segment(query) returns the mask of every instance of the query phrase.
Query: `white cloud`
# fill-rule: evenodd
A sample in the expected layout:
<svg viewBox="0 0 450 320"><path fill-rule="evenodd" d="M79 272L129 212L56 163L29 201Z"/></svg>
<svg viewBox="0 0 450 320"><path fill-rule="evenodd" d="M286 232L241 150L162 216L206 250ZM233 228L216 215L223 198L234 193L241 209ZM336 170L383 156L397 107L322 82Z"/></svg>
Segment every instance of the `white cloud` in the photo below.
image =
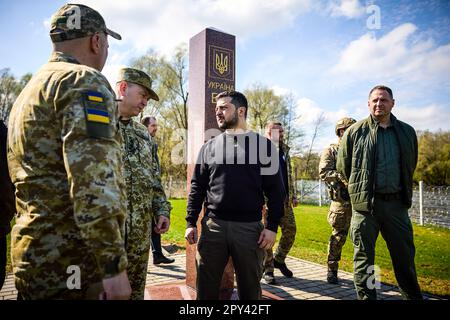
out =
<svg viewBox="0 0 450 320"><path fill-rule="evenodd" d="M392 112L397 118L413 126L417 130L425 130L436 131L440 129L445 130L450 130L450 108L448 105L447 107L440 105L434 104L429 105L421 107L403 106L395 106Z"/></svg>
<svg viewBox="0 0 450 320"><path fill-rule="evenodd" d="M159 0L140 0L113 2L106 0L82 0L81 2L99 11L105 19L107 26L111 29L121 34L123 38L122 44L134 48L137 54L143 54L150 46L161 53L171 53L174 47L182 43L187 43L191 37L208 27L213 27L236 36L241 41L252 36L261 36L292 24L298 15L310 9L310 0L291 0L271 1L249 0L244 1L234 0L173 0L169 1Z"/></svg>
<svg viewBox="0 0 450 320"><path fill-rule="evenodd" d="M360 4L359 0L342 0L338 1L332 1L329 6L330 14L334 17L338 17L342 16L348 18L357 18L363 16L365 13L365 8Z"/></svg>
<svg viewBox="0 0 450 320"><path fill-rule="evenodd" d="M113 87L113 90L116 82L119 69L123 67L128 67L127 63L132 56L133 51L127 51L121 52L117 50L110 50L107 62L102 72L106 77L110 83Z"/></svg>
<svg viewBox="0 0 450 320"><path fill-rule="evenodd" d="M292 91L290 89L283 87L275 85L270 88L274 91L274 93L279 96L284 96L292 93Z"/></svg>
<svg viewBox="0 0 450 320"><path fill-rule="evenodd" d="M346 108L342 107L336 110L328 111L324 108L320 106L314 101L305 97L303 97L297 100L297 106L296 113L300 116L296 122L296 124L305 134L304 143L308 145L310 144L315 128L317 120L322 113L324 117L324 120L320 127L318 134L314 143L313 150L315 152L320 152L331 143L335 143L336 141L334 130L335 123L340 119L344 117L352 116Z"/></svg>
<svg viewBox="0 0 450 320"><path fill-rule="evenodd" d="M370 32L353 41L342 51L339 61L331 70L331 74L335 76L341 76L345 82L354 82L365 80L384 83L398 81L409 84L418 83L431 85L437 83L450 83L450 44L436 46L432 39L421 39L414 24L405 23L378 39Z"/></svg>

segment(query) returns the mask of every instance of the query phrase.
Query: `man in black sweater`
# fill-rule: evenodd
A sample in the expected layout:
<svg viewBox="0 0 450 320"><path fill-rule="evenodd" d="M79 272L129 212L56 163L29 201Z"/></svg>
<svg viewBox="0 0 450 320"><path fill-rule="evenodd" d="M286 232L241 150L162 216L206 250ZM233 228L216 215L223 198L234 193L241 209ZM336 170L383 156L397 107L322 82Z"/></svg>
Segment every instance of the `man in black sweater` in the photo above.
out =
<svg viewBox="0 0 450 320"><path fill-rule="evenodd" d="M197 230L196 225L203 203L206 209L202 224L202 231L198 243L196 260L197 270L197 299L218 299L221 280L224 269L231 255L236 274L239 298L243 300L255 300L261 298L260 280L262 276L265 250L271 248L275 242L278 225L282 215L285 192L280 173L278 154L275 146L267 139L246 129L247 100L242 93L232 91L220 93L217 97L216 118L219 128L227 130L203 145L199 153L192 179L187 209L187 228L184 236L191 245L197 242ZM268 200L267 205L269 209L266 226L261 222L265 195Z"/></svg>

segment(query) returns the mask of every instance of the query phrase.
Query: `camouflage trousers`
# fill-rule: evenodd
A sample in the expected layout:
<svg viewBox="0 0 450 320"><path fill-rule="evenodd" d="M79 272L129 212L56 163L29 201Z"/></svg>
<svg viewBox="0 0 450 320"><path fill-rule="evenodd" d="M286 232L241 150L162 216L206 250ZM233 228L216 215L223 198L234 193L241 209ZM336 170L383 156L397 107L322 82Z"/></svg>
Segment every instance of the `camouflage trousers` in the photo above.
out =
<svg viewBox="0 0 450 320"><path fill-rule="evenodd" d="M266 258L264 264L264 272L274 272L274 260L280 263L284 263L286 257L292 247L293 246L296 234L296 224L293 209L289 202L285 202L284 208L284 212L283 216L280 221L281 237L278 244L276 251L274 256L272 248L267 250L266 251ZM267 212L264 212L264 220L266 220Z"/></svg>
<svg viewBox="0 0 450 320"><path fill-rule="evenodd" d="M341 256L342 249L345 244L351 221L352 211L350 202L344 202L332 201L330 207L328 215L328 221L332 228L332 233L329 240L328 247L328 256L327 258L328 270L334 271L338 271L338 266Z"/></svg>
<svg viewBox="0 0 450 320"><path fill-rule="evenodd" d="M130 299L133 300L143 300L148 266L150 247L151 241L150 241L152 229L151 226L152 220L148 213L138 212L134 212L128 215L126 223L126 249L128 262L127 273L132 291Z"/></svg>

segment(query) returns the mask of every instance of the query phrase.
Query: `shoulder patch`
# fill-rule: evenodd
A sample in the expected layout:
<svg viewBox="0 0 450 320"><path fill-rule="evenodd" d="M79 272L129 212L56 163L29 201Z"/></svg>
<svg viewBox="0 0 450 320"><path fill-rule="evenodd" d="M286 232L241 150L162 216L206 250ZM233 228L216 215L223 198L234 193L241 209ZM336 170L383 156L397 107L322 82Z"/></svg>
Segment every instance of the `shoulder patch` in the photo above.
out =
<svg viewBox="0 0 450 320"><path fill-rule="evenodd" d="M106 104L107 102L104 96L101 92L95 91L85 91L83 95L83 101L85 112L87 127L87 131L89 136L97 138L111 138L113 134L110 124L111 121L109 112Z"/></svg>

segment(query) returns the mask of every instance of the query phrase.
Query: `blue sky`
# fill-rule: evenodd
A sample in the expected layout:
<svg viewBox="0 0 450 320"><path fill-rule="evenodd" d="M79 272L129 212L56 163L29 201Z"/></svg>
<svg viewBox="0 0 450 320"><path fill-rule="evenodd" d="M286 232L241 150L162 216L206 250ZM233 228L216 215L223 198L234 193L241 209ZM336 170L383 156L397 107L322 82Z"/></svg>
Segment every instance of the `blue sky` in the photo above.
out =
<svg viewBox="0 0 450 320"><path fill-rule="evenodd" d="M100 0L79 1L96 9L104 16L108 26L122 35L123 41L110 40L110 55L103 73L114 83L117 69L128 64L130 60L143 54L150 48L164 54L170 54L175 47L207 27L213 27L235 35L237 39L236 59L237 89L243 90L258 82L273 88L280 93L291 93L295 96L299 118L296 125L305 132L304 144L308 144L315 119L323 112L327 118L314 149L318 151L334 140L333 123L342 116L351 116L358 119L368 116L367 93L374 85L385 84L393 88L396 104L392 113L420 130L450 130L450 1L366 1L350 0L340 1L282 0L274 1L252 0L134 0L123 2ZM27 72L34 72L47 60L52 48L48 35L48 22L51 16L65 1L0 1L0 26L1 30L0 69L9 68L14 75L20 76ZM375 10L379 10L380 16L379 24L372 24Z"/></svg>

